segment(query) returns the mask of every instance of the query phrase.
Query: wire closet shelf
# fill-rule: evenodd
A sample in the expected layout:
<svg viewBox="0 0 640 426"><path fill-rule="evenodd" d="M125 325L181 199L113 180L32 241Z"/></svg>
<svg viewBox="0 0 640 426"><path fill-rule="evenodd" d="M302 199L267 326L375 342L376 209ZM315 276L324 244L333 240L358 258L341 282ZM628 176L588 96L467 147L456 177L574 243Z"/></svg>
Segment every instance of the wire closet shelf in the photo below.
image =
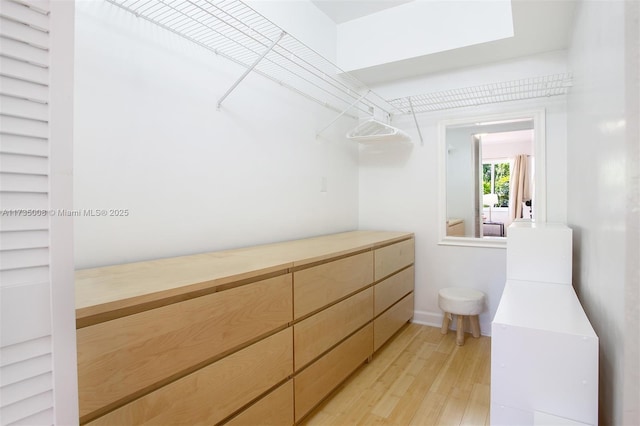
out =
<svg viewBox="0 0 640 426"><path fill-rule="evenodd" d="M556 74L482 85L410 96L389 100L390 103L405 114L411 114L442 110L529 99L562 95L567 94L569 89L572 85L572 73L567 73Z"/></svg>
<svg viewBox="0 0 640 426"><path fill-rule="evenodd" d="M373 110L380 111L389 116L400 111L369 89L356 78L341 70L334 64L292 36L284 32L281 28L247 5L239 0L106 0L111 3L178 35L246 68L246 72L223 96L218 102L218 106L249 72L255 72L312 100L335 111L356 118L362 115L371 115Z"/></svg>

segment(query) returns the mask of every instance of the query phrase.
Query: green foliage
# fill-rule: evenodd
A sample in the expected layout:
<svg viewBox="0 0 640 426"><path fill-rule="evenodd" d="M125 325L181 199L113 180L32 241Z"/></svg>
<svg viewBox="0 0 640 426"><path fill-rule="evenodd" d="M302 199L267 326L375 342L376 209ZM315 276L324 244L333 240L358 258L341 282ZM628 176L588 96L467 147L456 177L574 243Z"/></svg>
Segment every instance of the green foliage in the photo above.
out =
<svg viewBox="0 0 640 426"><path fill-rule="evenodd" d="M493 192L498 195L498 206L503 207L508 207L509 203L510 173L510 165L507 161L503 163L487 163L483 164L483 169L482 173L483 181L483 193L487 194L492 192L492 173L493 175Z"/></svg>

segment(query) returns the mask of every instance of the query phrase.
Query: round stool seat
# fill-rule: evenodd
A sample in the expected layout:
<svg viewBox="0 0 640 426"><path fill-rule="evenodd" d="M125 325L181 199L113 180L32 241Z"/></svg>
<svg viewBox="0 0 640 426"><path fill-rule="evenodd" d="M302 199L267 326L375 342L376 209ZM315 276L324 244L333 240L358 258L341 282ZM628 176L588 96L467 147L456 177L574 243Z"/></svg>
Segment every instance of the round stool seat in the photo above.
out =
<svg viewBox="0 0 640 426"><path fill-rule="evenodd" d="M448 287L439 290L438 301L439 306L444 312L443 322L441 330L442 334L446 334L453 314L457 315L456 343L459 345L464 345L464 318L468 317L471 325L472 335L476 338L480 336L480 329L478 316L482 311L484 307L484 293L473 289Z"/></svg>
<svg viewBox="0 0 640 426"><path fill-rule="evenodd" d="M460 315L477 315L482 312L484 303L484 294L478 290L462 288L444 288L439 291L439 307L445 312Z"/></svg>

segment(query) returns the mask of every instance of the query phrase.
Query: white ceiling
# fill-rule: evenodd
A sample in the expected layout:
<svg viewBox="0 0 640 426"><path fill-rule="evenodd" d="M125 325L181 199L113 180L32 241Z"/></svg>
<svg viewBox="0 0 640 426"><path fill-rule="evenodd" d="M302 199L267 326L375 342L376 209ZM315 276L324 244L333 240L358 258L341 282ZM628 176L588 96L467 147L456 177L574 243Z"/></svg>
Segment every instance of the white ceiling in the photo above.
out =
<svg viewBox="0 0 640 426"><path fill-rule="evenodd" d="M515 37L459 48L349 72L368 86L400 79L446 71L454 69L475 66L558 50L565 50L568 46L574 14L578 0L512 0L512 7L514 31ZM338 24L406 3L414 0L312 0L316 6Z"/></svg>
<svg viewBox="0 0 640 426"><path fill-rule="evenodd" d="M378 12L396 6L413 1L414 0L325 0L311 0L315 5L335 22L338 24Z"/></svg>

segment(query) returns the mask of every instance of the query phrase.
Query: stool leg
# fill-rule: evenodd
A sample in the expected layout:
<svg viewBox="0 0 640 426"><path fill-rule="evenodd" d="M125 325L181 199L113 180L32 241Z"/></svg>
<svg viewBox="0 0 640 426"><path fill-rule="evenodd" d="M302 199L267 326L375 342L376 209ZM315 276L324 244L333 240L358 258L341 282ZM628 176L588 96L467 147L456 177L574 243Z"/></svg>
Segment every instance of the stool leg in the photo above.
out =
<svg viewBox="0 0 640 426"><path fill-rule="evenodd" d="M441 334L447 334L448 331L451 318L451 314L446 312L444 312L444 315L441 330Z"/></svg>
<svg viewBox="0 0 640 426"><path fill-rule="evenodd" d="M480 337L480 333L479 316L477 315L472 315L474 316L470 316L470 321L472 332L472 334L474 338L478 338Z"/></svg>
<svg viewBox="0 0 640 426"><path fill-rule="evenodd" d="M464 345L464 316L462 315L457 315L457 327L456 342L458 346L460 346Z"/></svg>

